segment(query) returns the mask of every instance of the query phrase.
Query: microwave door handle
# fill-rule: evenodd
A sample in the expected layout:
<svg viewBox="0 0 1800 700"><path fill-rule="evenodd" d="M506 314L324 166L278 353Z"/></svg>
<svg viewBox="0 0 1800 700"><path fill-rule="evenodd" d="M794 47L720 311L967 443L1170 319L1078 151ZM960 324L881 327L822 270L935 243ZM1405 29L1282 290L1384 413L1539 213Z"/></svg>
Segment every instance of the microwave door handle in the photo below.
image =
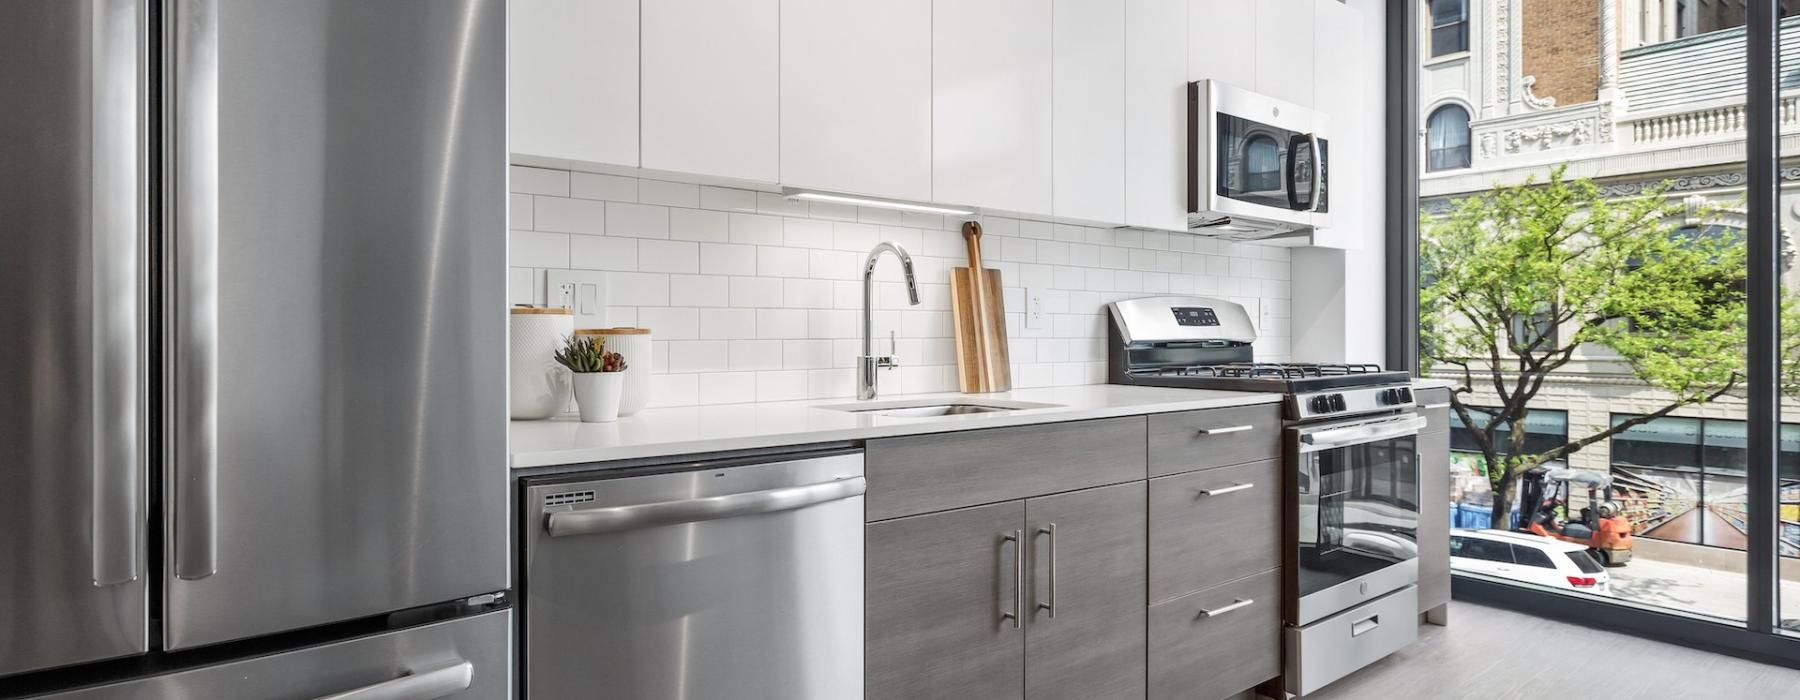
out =
<svg viewBox="0 0 1800 700"><path fill-rule="evenodd" d="M218 166L218 8L215 0L192 0L173 4L173 61L169 71L171 111L166 128L170 143L167 167L171 192L172 264L168 312L173 321L169 355L172 395L174 575L183 580L205 579L216 571L217 491L218 278L219 179Z"/></svg>
<svg viewBox="0 0 1800 700"><path fill-rule="evenodd" d="M1289 209L1297 211L1303 211L1308 208L1300 200L1297 187L1298 160L1295 155L1299 152L1299 146L1305 136L1297 134L1290 137L1285 155L1283 173L1286 194Z"/></svg>
<svg viewBox="0 0 1800 700"><path fill-rule="evenodd" d="M1385 440L1417 434L1428 422L1424 416L1410 415L1406 417L1375 423L1321 431L1300 435L1300 452L1307 453Z"/></svg>
<svg viewBox="0 0 1800 700"><path fill-rule="evenodd" d="M1324 174L1323 152L1321 151L1319 139L1316 133L1304 135L1308 145L1309 161L1311 168L1311 194L1308 204L1307 211L1312 212L1318 211L1324 186L1323 178Z"/></svg>

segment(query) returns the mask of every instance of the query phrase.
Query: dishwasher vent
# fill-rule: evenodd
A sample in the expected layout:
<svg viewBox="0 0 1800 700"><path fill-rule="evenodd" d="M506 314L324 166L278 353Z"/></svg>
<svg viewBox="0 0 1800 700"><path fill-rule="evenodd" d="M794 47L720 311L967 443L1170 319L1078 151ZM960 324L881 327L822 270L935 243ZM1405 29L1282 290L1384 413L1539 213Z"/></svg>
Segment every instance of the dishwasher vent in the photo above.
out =
<svg viewBox="0 0 1800 700"><path fill-rule="evenodd" d="M595 492L591 490L551 494L545 496L544 507L548 508L595 501Z"/></svg>

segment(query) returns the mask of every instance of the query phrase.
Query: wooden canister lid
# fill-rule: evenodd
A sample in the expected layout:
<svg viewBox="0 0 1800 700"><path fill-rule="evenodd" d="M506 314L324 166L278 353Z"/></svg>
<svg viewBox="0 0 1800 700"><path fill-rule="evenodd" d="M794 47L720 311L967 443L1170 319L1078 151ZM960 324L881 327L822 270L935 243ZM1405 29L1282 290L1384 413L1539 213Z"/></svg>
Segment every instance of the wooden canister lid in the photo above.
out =
<svg viewBox="0 0 1800 700"><path fill-rule="evenodd" d="M652 330L648 328L628 327L614 327L610 328L595 328L579 329L574 332L578 335L637 335L650 334Z"/></svg>
<svg viewBox="0 0 1800 700"><path fill-rule="evenodd" d="M568 308L564 307L544 307L522 306L509 307L510 314L521 315L572 315L572 311Z"/></svg>

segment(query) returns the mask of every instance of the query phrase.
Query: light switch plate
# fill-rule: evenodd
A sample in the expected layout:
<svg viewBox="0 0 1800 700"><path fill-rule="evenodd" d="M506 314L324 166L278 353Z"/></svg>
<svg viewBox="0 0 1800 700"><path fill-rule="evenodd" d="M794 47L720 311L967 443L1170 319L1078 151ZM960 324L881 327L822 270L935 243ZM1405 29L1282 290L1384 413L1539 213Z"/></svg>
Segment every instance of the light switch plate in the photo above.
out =
<svg viewBox="0 0 1800 700"><path fill-rule="evenodd" d="M567 307L574 312L574 320L576 328L590 328L605 327L606 303L606 273L598 271L555 269L546 270L545 281L545 297L547 305Z"/></svg>
<svg viewBox="0 0 1800 700"><path fill-rule="evenodd" d="M1043 292L1042 288L1026 287L1025 292L1025 327L1029 329L1042 329L1047 328L1049 324L1043 301Z"/></svg>

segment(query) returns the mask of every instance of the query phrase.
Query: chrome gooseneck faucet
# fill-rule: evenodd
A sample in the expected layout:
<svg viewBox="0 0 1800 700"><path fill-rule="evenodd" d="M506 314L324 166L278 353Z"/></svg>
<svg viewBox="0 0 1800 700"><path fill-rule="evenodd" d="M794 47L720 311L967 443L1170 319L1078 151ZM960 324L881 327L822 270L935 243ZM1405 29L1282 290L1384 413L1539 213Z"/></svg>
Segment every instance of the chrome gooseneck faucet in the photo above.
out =
<svg viewBox="0 0 1800 700"><path fill-rule="evenodd" d="M878 259L883 252L891 252L900 260L911 305L919 305L919 300L912 259L903 247L891 241L885 241L876 245L869 254L864 265L863 280L862 335L861 354L858 359L858 400L874 399L877 394L877 369L898 367L895 354L897 343L890 333L890 355L876 356L873 351L872 326L873 275Z"/></svg>

